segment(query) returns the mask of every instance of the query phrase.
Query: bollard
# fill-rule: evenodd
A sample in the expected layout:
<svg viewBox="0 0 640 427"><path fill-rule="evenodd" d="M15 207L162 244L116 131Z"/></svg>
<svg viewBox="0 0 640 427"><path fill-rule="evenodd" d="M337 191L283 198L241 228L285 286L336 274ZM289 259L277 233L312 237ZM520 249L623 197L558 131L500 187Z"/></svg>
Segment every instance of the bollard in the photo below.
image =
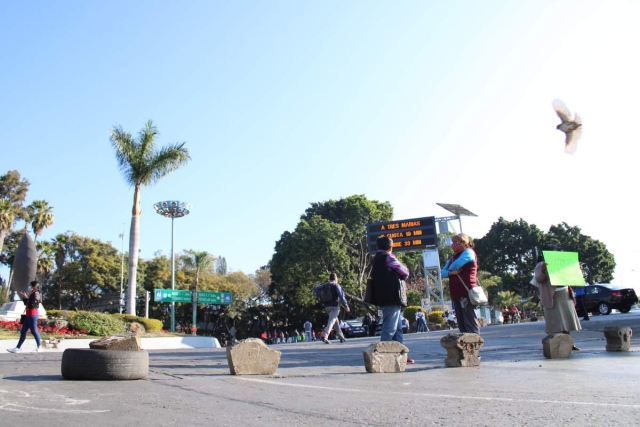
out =
<svg viewBox="0 0 640 427"><path fill-rule="evenodd" d="M261 339L251 338L241 341L236 345L227 347L226 353L231 375L271 375L276 372L280 361L281 352L268 348Z"/></svg>
<svg viewBox="0 0 640 427"><path fill-rule="evenodd" d="M409 351L407 347L400 343L395 341L387 341L370 344L363 352L365 370L370 373L398 373L405 372L407 359L407 355Z"/></svg>
<svg viewBox="0 0 640 427"><path fill-rule="evenodd" d="M625 326L606 326L604 329L604 334L607 342L606 345L606 351L630 351L631 338L632 334L632 328Z"/></svg>
<svg viewBox="0 0 640 427"><path fill-rule="evenodd" d="M484 345L484 340L478 334L470 333L450 333L442 338L440 342L441 346L447 350L447 357L445 360L445 366L450 367L471 367L480 365L479 349Z"/></svg>
<svg viewBox="0 0 640 427"><path fill-rule="evenodd" d="M564 358L571 357L574 341L572 337L568 334L559 333L557 334L549 334L542 340L544 357L549 359Z"/></svg>

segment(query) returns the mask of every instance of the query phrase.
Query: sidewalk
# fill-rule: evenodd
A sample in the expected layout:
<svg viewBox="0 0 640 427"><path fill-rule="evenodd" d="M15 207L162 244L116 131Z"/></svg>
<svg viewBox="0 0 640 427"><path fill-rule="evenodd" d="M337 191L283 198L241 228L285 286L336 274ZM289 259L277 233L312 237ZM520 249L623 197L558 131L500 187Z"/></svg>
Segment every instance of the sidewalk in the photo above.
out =
<svg viewBox="0 0 640 427"><path fill-rule="evenodd" d="M141 347L146 350L186 349L201 349L221 348L217 339L212 337L188 336L183 337L173 337L141 338ZM98 338L90 339L67 339L61 340L56 349L43 349L43 352L62 352L68 348L89 348L89 343ZM21 350L25 353L34 352L36 348L36 343L30 332L28 337L23 345ZM17 345L18 339L13 339L9 340L0 340L0 352L3 353L8 349L13 348Z"/></svg>

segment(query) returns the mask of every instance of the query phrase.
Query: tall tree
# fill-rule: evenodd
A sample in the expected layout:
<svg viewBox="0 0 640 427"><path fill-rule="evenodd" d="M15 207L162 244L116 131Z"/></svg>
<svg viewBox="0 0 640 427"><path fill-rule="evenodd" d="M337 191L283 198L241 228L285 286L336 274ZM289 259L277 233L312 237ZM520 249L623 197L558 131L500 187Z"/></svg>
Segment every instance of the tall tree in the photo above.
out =
<svg viewBox="0 0 640 427"><path fill-rule="evenodd" d="M1 176L0 177L0 253L2 252L5 238L8 232L13 229L16 220L22 218L22 214L24 210L23 205L30 184L28 180L21 178L20 173L14 169Z"/></svg>
<svg viewBox="0 0 640 427"><path fill-rule="evenodd" d="M62 309L62 301L64 277L63 274L63 267L67 258L67 244L73 233L68 232L64 234L59 234L51 240L54 252L54 260L56 268L53 274L53 282L56 284L57 294L58 309Z"/></svg>
<svg viewBox="0 0 640 427"><path fill-rule="evenodd" d="M133 203L129 242L129 269L128 273L129 281L127 289L127 313L135 315L135 300L137 281L137 272L140 229L139 218L141 213L140 202L140 192L142 187L151 185L188 162L190 158L184 142L170 145L156 150L156 140L159 132L150 119L144 128L140 131L137 140L119 126L112 129L110 138L120 170L128 184L134 187Z"/></svg>
<svg viewBox="0 0 640 427"><path fill-rule="evenodd" d="M200 278L201 273L205 271L210 268L213 264L214 258L208 252L204 251L186 250L184 255L182 257L182 261L185 267L192 270L194 273L194 288L197 292L199 286Z"/></svg>
<svg viewBox="0 0 640 427"><path fill-rule="evenodd" d="M55 247L53 243L47 240L36 242L36 248L38 253L37 268L37 273L38 279L42 285L44 293L50 294L52 272L55 265Z"/></svg>
<svg viewBox="0 0 640 427"><path fill-rule="evenodd" d="M563 222L563 223L556 225L550 227L549 231L545 236L545 242L556 245L559 250L577 252L580 260L587 268L585 272L588 272L586 279L591 284L595 283L610 282L613 278L613 272L616 265L614 257L607 249L603 243L581 233L581 229Z"/></svg>
<svg viewBox="0 0 640 427"><path fill-rule="evenodd" d="M64 261L58 275L54 275L54 280L64 280L64 298L66 303L73 307L82 309L86 308L90 300L101 298L107 295L115 295L119 292L120 280L120 251L110 243L87 237L80 236L74 233L67 233L64 245ZM53 284L59 288L61 284Z"/></svg>
<svg viewBox="0 0 640 427"><path fill-rule="evenodd" d="M350 266L349 249L346 239L348 231L345 225L334 223L318 216L313 216L308 220L302 219L293 233L285 232L276 244L270 267L272 281L269 289L271 300L280 317L286 323L292 320L300 323L313 312L320 313L317 297L312 293L313 286L327 281L330 273L335 272L346 291L353 294L355 286L355 278Z"/></svg>
<svg viewBox="0 0 640 427"><path fill-rule="evenodd" d="M216 266L215 271L216 269L216 273L223 276L227 274L227 264L226 260L223 256L219 256L215 262Z"/></svg>
<svg viewBox="0 0 640 427"><path fill-rule="evenodd" d="M333 223L344 225L346 230L345 241L347 245L350 267L350 276L354 275L354 287L352 291L361 298L364 296L365 282L369 275L371 267L371 258L368 253L368 243L366 237L366 224L383 221L390 221L393 217L393 209L389 202L381 202L367 199L364 195L354 195L343 199L314 203L307 209L301 219L309 220L316 215Z"/></svg>
<svg viewBox="0 0 640 427"><path fill-rule="evenodd" d="M201 273L213 265L213 258L207 251L201 251L187 250L183 256L183 261L185 266L194 271L194 280L192 310L192 327L195 327L197 323L197 295ZM192 333L196 334L195 328Z"/></svg>
<svg viewBox="0 0 640 427"><path fill-rule="evenodd" d="M54 216L52 212L52 208L46 200L34 200L27 208L27 210L34 234L34 243L37 239L40 236L44 229L50 227L54 222Z"/></svg>
<svg viewBox="0 0 640 427"><path fill-rule="evenodd" d="M478 258L479 268L492 274L500 276L505 290L513 291L521 295L527 295L535 262L535 247L539 247L543 241L543 233L537 226L529 224L522 219L514 221L508 221L501 217L493 223L488 233L481 238L475 240L475 248Z"/></svg>

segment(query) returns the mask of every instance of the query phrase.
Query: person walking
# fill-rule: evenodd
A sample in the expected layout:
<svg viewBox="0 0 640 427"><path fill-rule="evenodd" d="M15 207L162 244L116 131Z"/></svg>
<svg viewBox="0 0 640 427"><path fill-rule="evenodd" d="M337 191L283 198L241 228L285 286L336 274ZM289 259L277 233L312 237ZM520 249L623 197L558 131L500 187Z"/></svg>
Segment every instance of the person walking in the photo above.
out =
<svg viewBox="0 0 640 427"><path fill-rule="evenodd" d="M305 333L305 341L310 342L312 341L312 324L308 319L303 325L303 326Z"/></svg>
<svg viewBox="0 0 640 427"><path fill-rule="evenodd" d="M584 300L585 296L585 287L581 287L576 287L571 289L573 289L576 301L576 306L582 311L583 315L583 321L590 321L589 313L586 308Z"/></svg>
<svg viewBox="0 0 640 427"><path fill-rule="evenodd" d="M479 325L474 305L470 302L467 290L477 286L477 257L473 249L475 245L465 233L460 233L452 237L452 243L451 247L455 253L446 263L442 270L442 277L449 278L449 286L452 303L457 319L458 328L461 333L472 333L479 334Z"/></svg>
<svg viewBox="0 0 640 427"><path fill-rule="evenodd" d="M340 338L340 342L344 342L345 338L339 326L338 316L340 312L340 304L344 307L346 312L349 313L350 309L344 295L342 288L338 283L338 278L335 273L331 273L329 277L329 282L325 284L319 285L314 288L315 293L319 296L326 294L325 291L329 291L331 298L323 299L324 308L328 315L328 319L323 340L324 344L330 344L328 339L332 328L334 329L336 336Z"/></svg>
<svg viewBox="0 0 640 427"><path fill-rule="evenodd" d="M19 353L26 338L27 333L30 329L36 341L37 347L35 351L38 352L42 351L41 342L41 338L38 332L38 328L37 324L38 318L38 310L42 300L42 296L40 290L40 283L33 280L27 290L28 294L24 292L20 292L20 295L25 305L25 319L22 325L20 338L16 347L6 350L11 353Z"/></svg>
<svg viewBox="0 0 640 427"><path fill-rule="evenodd" d="M377 325L378 320L375 314L371 313L369 313L369 336L374 337L375 337L376 333Z"/></svg>
<svg viewBox="0 0 640 427"><path fill-rule="evenodd" d="M385 235L376 239L377 250L372 265L373 292L376 305L381 306L383 314L382 319L381 341L395 341L403 343L402 321L404 308L407 306L406 285L403 281L409 277L409 270L398 261L392 253L393 240ZM407 357L407 363L414 363L413 359Z"/></svg>
<svg viewBox="0 0 640 427"><path fill-rule="evenodd" d="M425 314L421 308L416 311L416 316L415 314L417 325L417 332L428 332L429 330L428 326L425 319Z"/></svg>

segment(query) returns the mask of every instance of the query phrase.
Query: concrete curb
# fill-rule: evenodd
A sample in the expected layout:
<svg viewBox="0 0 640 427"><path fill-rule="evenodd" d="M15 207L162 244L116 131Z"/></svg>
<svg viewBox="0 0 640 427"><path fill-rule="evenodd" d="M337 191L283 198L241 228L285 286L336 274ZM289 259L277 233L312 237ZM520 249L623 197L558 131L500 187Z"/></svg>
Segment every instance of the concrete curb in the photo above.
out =
<svg viewBox="0 0 640 427"><path fill-rule="evenodd" d="M221 348L217 339L212 337L175 337L141 338L141 347L145 350L191 349L200 348ZM62 352L68 348L89 348L89 343L97 338L91 339L66 339L61 341L56 349L44 349L43 352ZM36 350L36 344L34 338L28 338L22 346L22 352L28 353ZM0 351L3 352L16 346L17 340L0 340Z"/></svg>

